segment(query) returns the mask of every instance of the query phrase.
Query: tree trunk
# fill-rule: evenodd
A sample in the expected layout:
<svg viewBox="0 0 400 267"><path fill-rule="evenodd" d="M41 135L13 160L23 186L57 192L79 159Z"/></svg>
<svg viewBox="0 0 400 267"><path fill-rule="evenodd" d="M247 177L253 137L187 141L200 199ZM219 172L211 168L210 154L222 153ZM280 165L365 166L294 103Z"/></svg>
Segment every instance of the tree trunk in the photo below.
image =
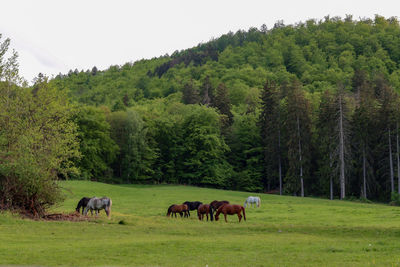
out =
<svg viewBox="0 0 400 267"><path fill-rule="evenodd" d="M281 154L280 156L281 150L281 142L280 138L281 138L280 130L280 126L278 124L278 155L279 179L279 191L281 196L283 194L282 189L283 188L282 181L282 173L281 158Z"/></svg>
<svg viewBox="0 0 400 267"><path fill-rule="evenodd" d="M343 199L345 198L345 171L344 150L344 138L343 119L342 98L341 94L340 96L339 94L339 112L340 110L339 119L339 146L339 150L340 156L339 154L340 160L340 185L341 193L340 198Z"/></svg>
<svg viewBox="0 0 400 267"><path fill-rule="evenodd" d="M333 176L334 175L330 174L330 200L333 200ZM333 163L332 160L332 153L330 153L330 170L332 170Z"/></svg>
<svg viewBox="0 0 400 267"><path fill-rule="evenodd" d="M363 188L362 197L366 199L367 197L367 193L366 189L367 191L366 180L366 160L365 145L363 147Z"/></svg>
<svg viewBox="0 0 400 267"><path fill-rule="evenodd" d="M399 147L399 136L398 127L398 123L396 123L396 139L397 155L397 167L398 183L398 194L400 194L400 158L399 154L400 156Z"/></svg>
<svg viewBox="0 0 400 267"><path fill-rule="evenodd" d="M391 137L391 130L389 126L388 136L389 154L390 173L391 193L392 192L394 192L394 176L393 165L392 154Z"/></svg>
<svg viewBox="0 0 400 267"><path fill-rule="evenodd" d="M304 187L303 176L302 159L301 141L300 136L300 127L299 118L297 115L297 124L298 136L299 154L300 171L300 175L301 193L301 197L304 197Z"/></svg>

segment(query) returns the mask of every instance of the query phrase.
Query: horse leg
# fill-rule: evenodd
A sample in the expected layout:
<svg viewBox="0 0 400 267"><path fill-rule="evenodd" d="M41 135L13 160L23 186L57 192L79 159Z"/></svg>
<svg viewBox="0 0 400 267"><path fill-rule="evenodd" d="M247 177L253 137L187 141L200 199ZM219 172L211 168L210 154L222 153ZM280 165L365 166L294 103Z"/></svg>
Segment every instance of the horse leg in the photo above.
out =
<svg viewBox="0 0 400 267"><path fill-rule="evenodd" d="M227 216L228 215L224 214L225 221L227 222Z"/></svg>
<svg viewBox="0 0 400 267"><path fill-rule="evenodd" d="M242 216L239 212L238 214L239 222L241 222Z"/></svg>
<svg viewBox="0 0 400 267"><path fill-rule="evenodd" d="M208 214L208 213L206 211L206 217L208 222L208 217L209 219Z"/></svg>

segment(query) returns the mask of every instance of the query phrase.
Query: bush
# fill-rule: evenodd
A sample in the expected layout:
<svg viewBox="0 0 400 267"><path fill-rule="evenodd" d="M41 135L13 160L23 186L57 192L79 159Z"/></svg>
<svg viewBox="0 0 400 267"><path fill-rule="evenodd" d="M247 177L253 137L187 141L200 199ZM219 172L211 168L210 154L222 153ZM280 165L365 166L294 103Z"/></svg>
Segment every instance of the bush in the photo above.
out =
<svg viewBox="0 0 400 267"><path fill-rule="evenodd" d="M391 202L389 204L393 206L400 206L400 194L399 194L396 192L392 192L391 195Z"/></svg>
<svg viewBox="0 0 400 267"><path fill-rule="evenodd" d="M42 216L49 207L62 200L61 191L56 182L59 176L67 177L70 172L77 172L70 160L79 156L78 144L76 134L76 126L71 119L73 113L72 108L69 104L65 95L57 90L48 86L46 79L39 79L33 88L22 88L10 83L0 83L0 208L18 210L34 216Z"/></svg>

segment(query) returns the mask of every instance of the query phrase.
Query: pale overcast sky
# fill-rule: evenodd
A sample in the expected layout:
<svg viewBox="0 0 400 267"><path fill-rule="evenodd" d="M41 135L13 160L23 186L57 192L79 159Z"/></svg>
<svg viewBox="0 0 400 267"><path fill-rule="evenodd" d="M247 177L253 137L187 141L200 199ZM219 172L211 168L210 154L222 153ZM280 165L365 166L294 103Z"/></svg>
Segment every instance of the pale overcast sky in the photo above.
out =
<svg viewBox="0 0 400 267"><path fill-rule="evenodd" d="M312 18L323 19L326 15L343 17L347 14L352 14L354 19L365 17L373 18L376 13L385 17L400 16L400 0L337 0L333 1L315 0L282 0L278 1L258 0L201 0L197 1L185 0L143 0L139 1L107 0L1 0L0 31L4 38L10 38L14 49L19 53L20 72L29 82L40 72L50 76L59 73L66 73L71 69L90 69L94 66L101 70L113 65L121 65L127 62L133 62L140 59L156 57L179 50L192 47L228 32L251 27L259 27L265 23L270 29L277 20L284 20L285 24L291 24Z"/></svg>

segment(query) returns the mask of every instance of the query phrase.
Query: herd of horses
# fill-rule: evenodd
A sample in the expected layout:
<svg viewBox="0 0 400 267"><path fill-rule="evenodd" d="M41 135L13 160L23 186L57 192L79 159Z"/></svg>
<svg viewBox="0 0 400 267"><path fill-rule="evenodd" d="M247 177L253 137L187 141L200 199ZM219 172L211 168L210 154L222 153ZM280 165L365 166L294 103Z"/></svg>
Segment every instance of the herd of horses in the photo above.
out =
<svg viewBox="0 0 400 267"><path fill-rule="evenodd" d="M227 215L233 215L237 214L240 223L243 216L244 220L246 220L245 208L248 204L260 206L262 200L258 197L249 196L244 203L244 207L240 205L232 204L228 201L225 200L221 201L214 200L209 204L204 204L198 201L191 202L187 201L182 204L174 204L169 207L167 213L168 217L175 215L177 218L177 213L185 217L190 217L190 211L197 210L197 215L199 220L204 220L204 216L206 216L207 220L214 221L212 220L218 221L221 213L224 215L225 222L227 222ZM100 198L96 197L89 198L84 196L78 203L76 210L78 213L82 212L82 215L86 216L89 210L93 216L93 209L95 212L96 217L100 210L104 209L109 219L111 216L112 199L105 197Z"/></svg>
<svg viewBox="0 0 400 267"><path fill-rule="evenodd" d="M203 204L202 202L196 201L193 202L187 201L181 204L174 204L170 206L167 211L167 216L173 216L177 217L177 213L179 213L181 217L190 217L190 210L197 210L198 219L203 220L205 214L208 221L210 215L210 221L213 221L215 212L215 221L218 221L221 213L224 215L225 222L227 222L227 215L233 215L237 214L240 223L243 216L244 220L246 220L245 208L248 204L252 205L253 204L260 208L261 201L262 200L258 197L249 196L246 200L244 206L234 204L230 204L230 202L225 200L221 201L214 200L209 204Z"/></svg>

